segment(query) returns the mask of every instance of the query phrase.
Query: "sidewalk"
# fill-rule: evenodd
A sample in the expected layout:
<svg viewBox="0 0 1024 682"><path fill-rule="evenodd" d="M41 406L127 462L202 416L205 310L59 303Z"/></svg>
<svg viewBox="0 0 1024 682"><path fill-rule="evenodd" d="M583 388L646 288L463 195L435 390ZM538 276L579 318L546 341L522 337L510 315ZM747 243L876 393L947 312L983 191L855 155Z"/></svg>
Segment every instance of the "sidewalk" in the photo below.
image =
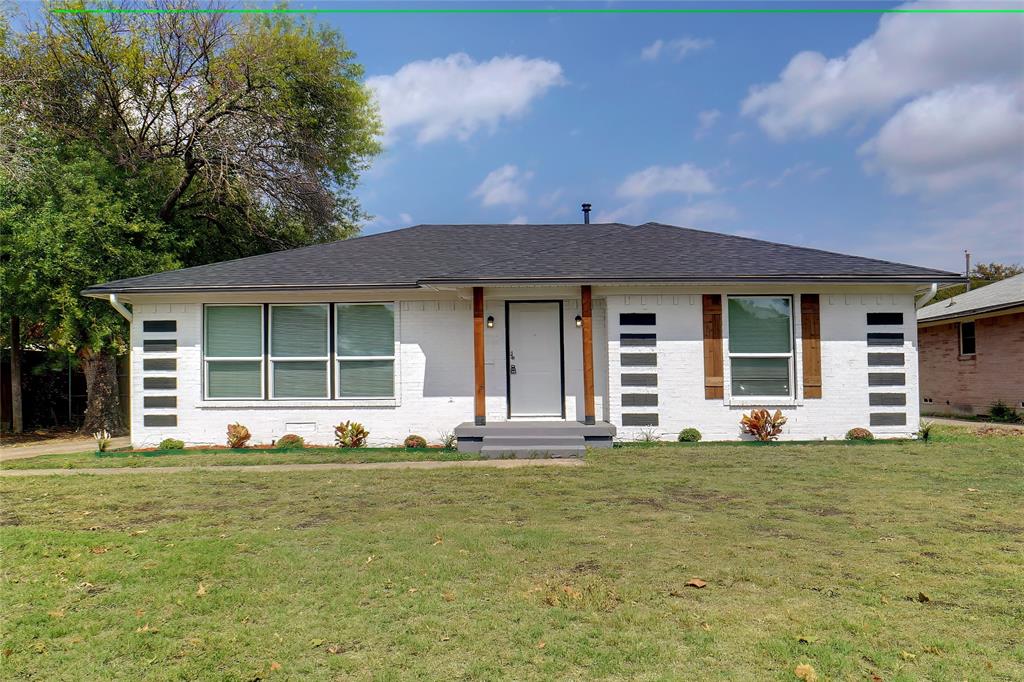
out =
<svg viewBox="0 0 1024 682"><path fill-rule="evenodd" d="M95 439L87 437L68 439L58 439L22 445L0 446L0 462L22 459L49 454L64 454L93 451L97 448ZM114 449L131 446L128 436L112 438L110 449Z"/></svg>
<svg viewBox="0 0 1024 682"><path fill-rule="evenodd" d="M108 468L0 470L0 477L31 476L50 476L145 474L161 474L215 471L220 472L276 472L358 470L381 470L467 468L485 468L504 469L530 467L573 467L586 465L583 459L511 459L489 460L437 461L357 463L274 464L256 465L224 465L149 467L112 467Z"/></svg>
<svg viewBox="0 0 1024 682"><path fill-rule="evenodd" d="M993 427L999 429L1015 430L1024 431L1024 424L1012 424L993 422L982 422L970 420L964 420L952 418L936 417L930 417L926 415L922 415L922 420L934 422L936 424L977 428L982 428Z"/></svg>

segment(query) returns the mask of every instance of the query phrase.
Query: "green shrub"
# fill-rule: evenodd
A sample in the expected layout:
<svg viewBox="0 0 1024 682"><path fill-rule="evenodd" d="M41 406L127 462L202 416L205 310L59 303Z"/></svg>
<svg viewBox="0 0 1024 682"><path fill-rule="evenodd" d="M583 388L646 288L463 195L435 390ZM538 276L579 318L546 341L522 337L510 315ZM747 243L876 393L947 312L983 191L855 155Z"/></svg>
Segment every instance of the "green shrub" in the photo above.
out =
<svg viewBox="0 0 1024 682"><path fill-rule="evenodd" d="M305 445L304 438L295 434L285 434L276 441L275 446L280 449L302 449Z"/></svg>
<svg viewBox="0 0 1024 682"><path fill-rule="evenodd" d="M702 439L702 435L698 429L690 427L692 428L686 428L681 431L678 436L678 442L697 442Z"/></svg>
<svg viewBox="0 0 1024 682"><path fill-rule="evenodd" d="M158 450L179 450L184 449L185 445L184 441L172 438L166 438L159 443Z"/></svg>
<svg viewBox="0 0 1024 682"><path fill-rule="evenodd" d="M1000 400L998 400L990 406L988 414L992 421L1004 423L1017 423L1020 419L1015 409L1004 403Z"/></svg>
<svg viewBox="0 0 1024 682"><path fill-rule="evenodd" d="M359 448L365 446L369 435L369 433L361 424L349 421L346 421L335 427L335 440L338 447L345 448Z"/></svg>
<svg viewBox="0 0 1024 682"><path fill-rule="evenodd" d="M870 441L874 439L873 433L866 429L860 427L851 429L846 433L845 438L846 440L861 441Z"/></svg>
<svg viewBox="0 0 1024 682"><path fill-rule="evenodd" d="M427 448L427 441L421 436L413 434L405 438L404 447L409 448Z"/></svg>

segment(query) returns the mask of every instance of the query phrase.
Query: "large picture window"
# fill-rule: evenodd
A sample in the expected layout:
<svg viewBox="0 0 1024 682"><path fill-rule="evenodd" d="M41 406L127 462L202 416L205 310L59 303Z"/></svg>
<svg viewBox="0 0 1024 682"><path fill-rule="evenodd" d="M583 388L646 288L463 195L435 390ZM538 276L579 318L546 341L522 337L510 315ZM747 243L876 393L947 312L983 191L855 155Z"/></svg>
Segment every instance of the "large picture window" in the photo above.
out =
<svg viewBox="0 0 1024 682"><path fill-rule="evenodd" d="M370 304L336 304L336 328L337 396L341 398L394 398L395 335L394 331L395 321L394 305L389 303L374 303Z"/></svg>
<svg viewBox="0 0 1024 682"><path fill-rule="evenodd" d="M213 399L263 398L263 309L261 305L207 305L205 309L204 332L205 383L207 397Z"/></svg>
<svg viewBox="0 0 1024 682"><path fill-rule="evenodd" d="M790 297L763 296L737 296L728 298L728 343L731 373L732 396L771 397L792 395L793 353L792 324L792 301Z"/></svg>
<svg viewBox="0 0 1024 682"><path fill-rule="evenodd" d="M328 367L329 359L329 309L327 305L270 305L270 335L271 393L272 398L327 398L329 389Z"/></svg>

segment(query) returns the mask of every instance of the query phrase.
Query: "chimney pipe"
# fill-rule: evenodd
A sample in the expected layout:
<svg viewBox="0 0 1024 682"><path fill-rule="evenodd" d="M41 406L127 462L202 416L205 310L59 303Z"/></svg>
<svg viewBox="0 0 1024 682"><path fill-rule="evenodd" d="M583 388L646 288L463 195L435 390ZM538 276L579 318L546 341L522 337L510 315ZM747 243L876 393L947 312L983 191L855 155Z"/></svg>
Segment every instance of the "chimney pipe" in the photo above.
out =
<svg viewBox="0 0 1024 682"><path fill-rule="evenodd" d="M590 220L591 204L589 203L582 203L582 210L584 218L584 224L589 224Z"/></svg>
<svg viewBox="0 0 1024 682"><path fill-rule="evenodd" d="M971 291L971 282L970 278L971 270L971 255L969 251L965 250L965 260L966 272L965 272L967 279L966 290L967 292Z"/></svg>

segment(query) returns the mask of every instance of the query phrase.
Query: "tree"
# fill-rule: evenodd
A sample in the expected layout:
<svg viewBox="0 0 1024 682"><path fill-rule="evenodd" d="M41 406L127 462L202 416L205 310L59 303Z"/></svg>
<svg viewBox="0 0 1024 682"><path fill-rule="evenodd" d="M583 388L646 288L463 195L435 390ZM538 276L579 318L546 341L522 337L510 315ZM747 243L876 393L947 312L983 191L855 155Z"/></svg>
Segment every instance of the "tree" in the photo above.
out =
<svg viewBox="0 0 1024 682"><path fill-rule="evenodd" d="M1024 267L1014 264L1002 264L994 262L990 263L979 263L972 268L970 275L971 289L976 289L987 285L1019 274L1024 273ZM967 289L966 285L956 285L939 291L934 300L939 301L948 299L964 293Z"/></svg>
<svg viewBox="0 0 1024 682"><path fill-rule="evenodd" d="M52 342L74 350L97 376L90 384L90 405L104 403L88 416L84 429L109 428L115 398L109 354L124 347L125 324L100 302L79 301L76 287L183 265L187 266L352 236L365 216L352 193L360 174L379 151L379 122L371 96L362 83L362 69L337 33L282 14L246 15L238 20L209 13L114 14L50 13L26 32L13 32L0 20L0 176L7 201L3 268L5 301L16 300L25 327L42 320ZM57 241L48 247L17 228L23 218ZM58 2L47 8L85 8L83 2ZM57 168L63 163L77 168L78 180ZM196 7L160 2L155 7L168 10ZM64 244L85 266L66 260ZM66 265L75 276L54 277Z"/></svg>

